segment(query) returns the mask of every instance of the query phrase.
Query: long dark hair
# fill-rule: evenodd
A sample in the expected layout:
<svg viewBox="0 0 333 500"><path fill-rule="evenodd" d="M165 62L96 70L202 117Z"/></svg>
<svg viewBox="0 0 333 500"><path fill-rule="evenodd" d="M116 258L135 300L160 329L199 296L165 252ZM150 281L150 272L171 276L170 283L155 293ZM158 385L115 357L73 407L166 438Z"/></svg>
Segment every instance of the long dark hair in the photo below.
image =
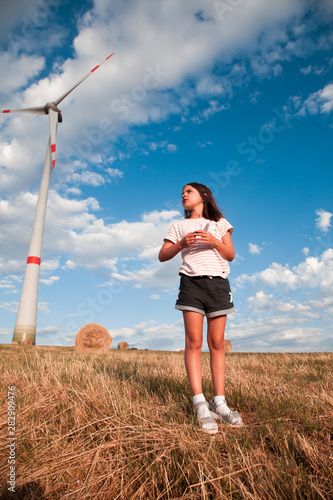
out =
<svg viewBox="0 0 333 500"><path fill-rule="evenodd" d="M203 217L210 220L214 221L218 221L224 217L217 204L211 191L208 187L204 185L199 183L194 182L186 184L191 186L196 189L199 193L202 199L203 203ZM184 209L184 214L186 219L190 218L191 212Z"/></svg>

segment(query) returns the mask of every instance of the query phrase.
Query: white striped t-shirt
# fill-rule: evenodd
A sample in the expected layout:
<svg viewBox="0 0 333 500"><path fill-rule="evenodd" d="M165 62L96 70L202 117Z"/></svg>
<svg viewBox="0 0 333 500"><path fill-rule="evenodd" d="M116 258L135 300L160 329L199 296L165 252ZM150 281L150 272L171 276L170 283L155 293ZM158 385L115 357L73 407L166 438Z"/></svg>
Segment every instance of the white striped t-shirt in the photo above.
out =
<svg viewBox="0 0 333 500"><path fill-rule="evenodd" d="M211 245L196 243L195 245L181 250L181 256L183 260L179 272L190 276L199 276L203 275L227 277L231 271L228 263ZM184 219L173 224L168 231L164 239L176 243L185 237L189 233L199 230L203 230L209 232L221 241L223 237L229 230L231 234L234 228L224 217L217 222L202 218L195 218L193 219Z"/></svg>

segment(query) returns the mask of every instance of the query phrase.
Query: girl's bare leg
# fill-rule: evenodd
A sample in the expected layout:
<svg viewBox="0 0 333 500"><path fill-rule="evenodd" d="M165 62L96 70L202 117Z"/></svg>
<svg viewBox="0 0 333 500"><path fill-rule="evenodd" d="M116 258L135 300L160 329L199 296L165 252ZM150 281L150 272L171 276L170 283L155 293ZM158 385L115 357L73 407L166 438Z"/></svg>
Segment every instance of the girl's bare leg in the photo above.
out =
<svg viewBox="0 0 333 500"><path fill-rule="evenodd" d="M185 364L191 388L193 395L202 394L202 381L201 358L201 352L203 337L203 320L204 318L202 314L192 311L183 311L183 315L185 331Z"/></svg>
<svg viewBox="0 0 333 500"><path fill-rule="evenodd" d="M225 360L224 339L224 335L226 323L226 315L213 318L207 318L207 323L208 327L207 332L207 340L210 352L210 361L213 383L214 396L219 395L224 395L225 375Z"/></svg>

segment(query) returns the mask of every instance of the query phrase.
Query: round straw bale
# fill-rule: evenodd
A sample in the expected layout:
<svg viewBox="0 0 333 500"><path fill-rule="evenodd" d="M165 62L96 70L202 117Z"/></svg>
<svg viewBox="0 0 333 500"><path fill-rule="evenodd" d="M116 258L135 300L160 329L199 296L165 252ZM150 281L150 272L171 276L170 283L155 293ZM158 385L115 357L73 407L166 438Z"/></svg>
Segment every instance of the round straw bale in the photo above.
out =
<svg viewBox="0 0 333 500"><path fill-rule="evenodd" d="M129 349L129 346L127 342L119 342L117 347L119 348L117 349Z"/></svg>
<svg viewBox="0 0 333 500"><path fill-rule="evenodd" d="M231 353L232 351L232 345L230 341L226 339L224 341L224 349L226 354Z"/></svg>
<svg viewBox="0 0 333 500"><path fill-rule="evenodd" d="M32 345L32 340L30 339L24 339L22 342L22 344L26 346L28 345Z"/></svg>
<svg viewBox="0 0 333 500"><path fill-rule="evenodd" d="M18 345L18 342L17 341L13 341L12 340L11 345Z"/></svg>
<svg viewBox="0 0 333 500"><path fill-rule="evenodd" d="M82 327L78 332L75 339L75 347L76 351L83 352L106 352L110 349L112 341L112 337L107 329L101 325L95 323L91 323Z"/></svg>

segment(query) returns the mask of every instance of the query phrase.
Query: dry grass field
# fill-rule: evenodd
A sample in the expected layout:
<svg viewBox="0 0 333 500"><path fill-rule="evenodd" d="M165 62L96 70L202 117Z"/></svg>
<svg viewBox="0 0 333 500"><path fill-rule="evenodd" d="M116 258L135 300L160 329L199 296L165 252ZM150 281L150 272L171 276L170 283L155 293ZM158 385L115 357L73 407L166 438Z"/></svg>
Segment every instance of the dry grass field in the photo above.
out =
<svg viewBox="0 0 333 500"><path fill-rule="evenodd" d="M262 500L333 499L333 462L332 443L333 421L333 354L246 354L234 353L227 356L227 399L231 407L241 413L245 426L238 430L220 424L220 432L212 438L200 432L194 421L191 398L182 353L126 350L111 350L106 354L95 355L75 352L72 348L54 348L1 346L0 350L1 360L1 453L0 470L2 499L95 499L99 500L144 499L258 499ZM15 388L15 494L8 491L7 476L9 472L8 423L8 387ZM209 374L209 354L203 353L204 392L207 398L213 393Z"/></svg>

